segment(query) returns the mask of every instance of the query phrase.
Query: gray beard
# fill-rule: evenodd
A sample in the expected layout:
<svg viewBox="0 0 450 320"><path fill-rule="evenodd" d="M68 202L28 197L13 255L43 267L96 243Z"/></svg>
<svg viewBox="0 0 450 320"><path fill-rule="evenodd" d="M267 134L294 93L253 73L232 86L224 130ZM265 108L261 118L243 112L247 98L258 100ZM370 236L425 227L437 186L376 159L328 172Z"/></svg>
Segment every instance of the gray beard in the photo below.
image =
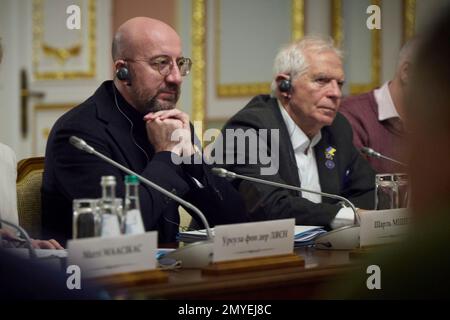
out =
<svg viewBox="0 0 450 320"><path fill-rule="evenodd" d="M166 103L162 103L155 98L157 97L153 97L143 105L143 113L147 114L147 113L151 112L155 112L163 110L169 110L174 109L176 105L176 100L175 102L171 102L167 101Z"/></svg>
<svg viewBox="0 0 450 320"><path fill-rule="evenodd" d="M163 101L162 103L156 99L156 95L152 97L148 100L144 95L139 92L135 92L135 93L138 98L138 99L135 104L136 104L136 108L140 113L145 114L149 113L150 112L155 112L163 110L170 110L175 108L177 100L178 100L178 94L173 101Z"/></svg>

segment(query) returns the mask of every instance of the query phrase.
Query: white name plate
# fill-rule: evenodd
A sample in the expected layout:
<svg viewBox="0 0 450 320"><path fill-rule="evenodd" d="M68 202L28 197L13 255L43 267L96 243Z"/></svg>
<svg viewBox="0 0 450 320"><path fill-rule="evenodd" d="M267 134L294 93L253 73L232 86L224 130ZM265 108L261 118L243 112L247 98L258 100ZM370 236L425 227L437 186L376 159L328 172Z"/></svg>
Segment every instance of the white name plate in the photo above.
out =
<svg viewBox="0 0 450 320"><path fill-rule="evenodd" d="M93 238L77 239L68 241L68 265L77 265L80 269L82 278L89 278L129 272L142 271L156 268L157 231L136 235L123 235L115 237L101 238Z"/></svg>
<svg viewBox="0 0 450 320"><path fill-rule="evenodd" d="M275 220L260 222L217 226L214 228L215 232L213 247L213 262L217 262L277 255L288 254L293 252L294 239L295 219L286 219L282 220Z"/></svg>
<svg viewBox="0 0 450 320"><path fill-rule="evenodd" d="M363 212L360 216L361 220L360 235L360 246L366 246L384 244L399 241L407 233L410 217L407 209L390 209L388 210L376 210Z"/></svg>

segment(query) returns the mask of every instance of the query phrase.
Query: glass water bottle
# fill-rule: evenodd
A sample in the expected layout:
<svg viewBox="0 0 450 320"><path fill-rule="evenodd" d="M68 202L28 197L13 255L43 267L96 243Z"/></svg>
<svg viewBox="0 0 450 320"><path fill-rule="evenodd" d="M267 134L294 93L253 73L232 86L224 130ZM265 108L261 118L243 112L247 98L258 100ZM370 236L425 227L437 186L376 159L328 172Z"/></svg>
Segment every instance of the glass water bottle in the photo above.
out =
<svg viewBox="0 0 450 320"><path fill-rule="evenodd" d="M124 234L140 234L145 232L142 219L140 207L139 194L139 181L137 177L133 175L127 175L125 178L125 184L126 192L125 199L124 222Z"/></svg>
<svg viewBox="0 0 450 320"><path fill-rule="evenodd" d="M100 203L101 229L101 237L110 237L117 236L121 235L121 231L120 224L121 226L122 208L122 199L115 198L116 178L113 176L104 176L101 178L102 196Z"/></svg>

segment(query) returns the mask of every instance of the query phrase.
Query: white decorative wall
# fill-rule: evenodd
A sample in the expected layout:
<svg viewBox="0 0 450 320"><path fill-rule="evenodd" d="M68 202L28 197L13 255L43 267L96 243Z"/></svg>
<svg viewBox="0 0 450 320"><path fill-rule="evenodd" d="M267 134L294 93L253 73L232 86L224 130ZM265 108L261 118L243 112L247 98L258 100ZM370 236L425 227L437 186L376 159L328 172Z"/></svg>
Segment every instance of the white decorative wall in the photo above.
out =
<svg viewBox="0 0 450 320"><path fill-rule="evenodd" d="M201 64L200 73L193 73L185 82L180 103L181 108L189 113L194 120L204 120L204 127L220 127L224 121L243 107L257 91L268 91L267 86L271 79L272 61L278 48L293 38L293 9L303 17L301 23L304 34L318 34L327 35L337 39L341 37L345 58L346 83L343 94L355 94L366 91L390 79L394 74L398 52L407 37L422 30L445 5L450 5L450 0L308 0L302 1L280 0L179 0L178 5L179 30L184 42L184 50L186 55L198 52L199 43L204 46L201 62L194 59L194 64ZM369 16L366 12L367 6L377 4L381 9L381 30L373 31L367 29L366 21ZM198 32L198 21L202 23L204 34ZM203 42L198 40L203 36Z"/></svg>

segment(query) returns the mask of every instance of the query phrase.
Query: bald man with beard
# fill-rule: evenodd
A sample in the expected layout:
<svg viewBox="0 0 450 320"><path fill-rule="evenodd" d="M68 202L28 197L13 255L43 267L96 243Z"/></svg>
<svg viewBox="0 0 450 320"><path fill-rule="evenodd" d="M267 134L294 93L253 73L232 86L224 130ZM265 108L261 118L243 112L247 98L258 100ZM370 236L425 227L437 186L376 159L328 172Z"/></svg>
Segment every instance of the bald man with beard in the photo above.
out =
<svg viewBox="0 0 450 320"><path fill-rule="evenodd" d="M225 179L213 176L205 163L195 164L194 157L198 157L192 126L186 113L176 109L183 77L189 74L192 62L189 58L183 57L180 37L171 27L160 21L139 16L129 20L119 27L113 39L112 54L114 65L114 80L104 82L90 98L61 117L55 124L48 139L42 190L43 224L44 230L62 242L72 237L72 200L79 198L99 198L101 194L100 176L115 176L118 182L116 192L117 197L124 197L124 173L94 156L74 148L68 141L71 136L78 136L101 153L199 207L205 214L211 225L243 222L247 220L244 205L239 195ZM157 230L160 242L175 242L179 223L178 204L156 191L144 185L139 189L143 222L146 230ZM170 138L176 129L178 139Z"/></svg>

